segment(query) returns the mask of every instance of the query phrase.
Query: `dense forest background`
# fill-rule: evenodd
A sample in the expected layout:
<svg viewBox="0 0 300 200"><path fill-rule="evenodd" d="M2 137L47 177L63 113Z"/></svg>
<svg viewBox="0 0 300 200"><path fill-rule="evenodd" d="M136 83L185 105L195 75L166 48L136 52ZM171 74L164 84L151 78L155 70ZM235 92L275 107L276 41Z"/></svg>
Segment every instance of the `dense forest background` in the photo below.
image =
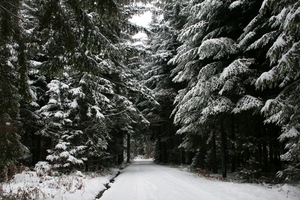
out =
<svg viewBox="0 0 300 200"><path fill-rule="evenodd" d="M70 0L0 0L0 161L1 179L16 166L35 166L38 162L46 161L55 169L63 173L68 173L75 169L93 171L123 162L139 154L153 156L156 162L164 163L187 164L201 172L208 171L226 176L228 171L235 172L248 181L269 178L299 178L300 172L300 78L300 2L296 0L193 0L139 1L153 6L144 6L135 1L125 0L78 1ZM152 12L152 21L149 27L139 26L128 21L132 16L148 10ZM147 33L147 39L138 44L132 36L139 32Z"/></svg>

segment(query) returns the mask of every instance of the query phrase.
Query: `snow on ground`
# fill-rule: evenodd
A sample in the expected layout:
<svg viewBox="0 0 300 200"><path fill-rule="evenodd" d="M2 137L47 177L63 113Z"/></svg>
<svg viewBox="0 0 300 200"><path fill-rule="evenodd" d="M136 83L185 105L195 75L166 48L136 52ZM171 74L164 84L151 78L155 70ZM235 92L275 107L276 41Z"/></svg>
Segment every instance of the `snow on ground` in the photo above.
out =
<svg viewBox="0 0 300 200"><path fill-rule="evenodd" d="M241 183L227 182L215 180L210 180L195 174L180 170L180 169L166 166L156 165L150 160L138 159L131 165L126 168L116 179L114 183L110 184L111 188L104 192L103 196L99 199L104 200L300 200L300 188L298 187L285 184L274 185Z"/></svg>
<svg viewBox="0 0 300 200"><path fill-rule="evenodd" d="M114 183L110 183L111 188L105 191L100 200L300 200L300 188L286 184L273 185L226 182L218 180L211 180L189 172L173 167L158 165L154 164L152 159L147 159L137 158L134 162L123 170L120 175L116 178ZM95 199L99 192L106 189L105 185L118 173L119 169L113 169L108 173L103 174L95 173L84 174L79 171L70 175L54 176L50 176L31 171L25 171L20 174L16 174L12 180L7 183L0 184L0 200L2 195L10 195L10 197L25 197L25 199L46 200L91 200Z"/></svg>
<svg viewBox="0 0 300 200"><path fill-rule="evenodd" d="M6 196L15 197L12 199L20 199L21 197L25 197L25 199L46 200L91 200L95 199L99 192L105 189L105 184L109 183L110 179L116 175L118 171L117 169L113 169L108 173L104 174L96 173L92 173L84 174L78 171L78 172L69 175L55 176L51 176L45 175L39 176L36 172L32 171L25 171L19 174L16 174L13 179L8 182L1 185L0 182L0 200L2 195Z"/></svg>

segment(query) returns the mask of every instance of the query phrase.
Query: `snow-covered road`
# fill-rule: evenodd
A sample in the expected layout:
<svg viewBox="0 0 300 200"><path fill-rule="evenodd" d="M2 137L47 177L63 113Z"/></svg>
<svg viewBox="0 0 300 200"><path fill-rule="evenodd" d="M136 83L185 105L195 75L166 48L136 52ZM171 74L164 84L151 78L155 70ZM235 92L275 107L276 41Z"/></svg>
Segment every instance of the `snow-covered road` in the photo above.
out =
<svg viewBox="0 0 300 200"><path fill-rule="evenodd" d="M300 192L299 188L286 185L268 186L252 184L245 184L210 180L198 176L194 174L182 171L179 169L165 166L157 165L148 160L138 160L129 166L116 178L115 182L111 184L111 188L106 191L100 199L103 200L288 200L300 200Z"/></svg>

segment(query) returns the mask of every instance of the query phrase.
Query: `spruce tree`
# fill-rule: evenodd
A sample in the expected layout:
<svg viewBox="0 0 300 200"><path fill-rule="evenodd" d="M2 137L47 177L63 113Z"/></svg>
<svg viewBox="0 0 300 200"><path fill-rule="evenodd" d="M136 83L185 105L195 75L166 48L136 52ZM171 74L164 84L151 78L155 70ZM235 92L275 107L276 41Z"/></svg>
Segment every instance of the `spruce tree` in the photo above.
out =
<svg viewBox="0 0 300 200"><path fill-rule="evenodd" d="M33 137L44 143L38 160L48 159L54 166L59 168L63 171L69 171L75 168L90 170L94 170L109 163L123 162L123 139L127 134L146 126L147 122L136 108L134 95L148 95L143 92L143 87L135 83L135 77L133 71L127 67L125 59L127 49L123 45L129 37L126 32L130 33L126 12L121 9L122 2L109 1L94 1L88 2L66 1L27 1L23 11L26 15L25 26L31 34L31 42L30 46L32 89L35 95L35 101L24 106L30 108L32 115L39 119L38 129L33 129L31 134L37 134L38 137Z"/></svg>
<svg viewBox="0 0 300 200"><path fill-rule="evenodd" d="M255 42L252 42L248 49L252 49L265 48L264 56L266 57L266 62L262 71L255 83L256 88L263 91L276 91L275 95L270 95L265 98L265 102L261 111L266 118L265 122L269 124L275 124L281 127L281 132L279 139L285 146L285 151L280 158L288 163L284 170L277 175L289 178L294 178L298 177L299 171L299 147L300 149L299 140L299 99L298 95L299 87L299 61L300 57L299 46L299 25L300 5L299 1L288 1L284 0L275 2L265 0L258 15L247 28L248 32L252 31L256 35ZM253 25L259 22L260 24L258 27L262 29L263 33L256 33Z"/></svg>
<svg viewBox="0 0 300 200"><path fill-rule="evenodd" d="M176 129L172 122L172 118L170 116L173 108L172 105L179 86L173 83L169 75L174 66L172 65L168 65L168 61L175 55L176 49L179 45L177 38L178 31L184 23L185 17L180 18L179 13L181 7L181 3L174 1L155 4L156 10L153 9L152 14L153 14L152 21L150 25L150 32L148 42L149 50L149 56L146 58L145 63L141 70L143 75L143 83L153 92L154 97L158 104L149 105L145 108L143 108L143 112L150 122L151 139L155 142L154 157L157 162L173 162L180 163L184 156L178 156L178 146L180 143L180 136L175 136Z"/></svg>
<svg viewBox="0 0 300 200"><path fill-rule="evenodd" d="M253 160L253 171L263 166L256 166L263 157L259 152L265 144L264 140L268 136L261 136L267 128L263 126L263 119L258 115L263 103L253 84L257 78L256 59L244 53L239 42L244 29L258 11L260 7L260 2L254 1L240 2L216 1L193 1L188 4L186 11L190 17L178 37L184 44L178 48L178 54L169 62L177 65L173 72L173 82L187 83L187 87L180 91L175 99L176 107L173 112L175 124L181 127L176 133L184 135L184 140L181 146L195 154L194 164L217 171L216 160L217 155L222 159L222 175L226 177L227 166L231 165L234 171L237 164L247 168ZM236 152L238 148L248 148L253 147L251 151L239 149L246 154L240 154L238 159ZM249 127L249 124L258 124L257 128L242 129L243 125ZM237 163L238 160L244 160L247 162ZM239 121L240 117L248 120ZM241 142L242 146L235 146ZM255 176L259 176L258 172Z"/></svg>
<svg viewBox="0 0 300 200"><path fill-rule="evenodd" d="M2 138L0 144L0 170L9 165L10 164L14 164L19 158L27 153L27 149L21 144L20 139L21 129L19 115L19 100L27 95L29 91L26 91L27 87L26 70L26 56L24 55L25 47L23 42L22 29L20 26L20 11L21 1L16 0L12 1L5 0L0 2L0 60L1 58L0 67L0 111L1 109L0 118L0 137Z"/></svg>

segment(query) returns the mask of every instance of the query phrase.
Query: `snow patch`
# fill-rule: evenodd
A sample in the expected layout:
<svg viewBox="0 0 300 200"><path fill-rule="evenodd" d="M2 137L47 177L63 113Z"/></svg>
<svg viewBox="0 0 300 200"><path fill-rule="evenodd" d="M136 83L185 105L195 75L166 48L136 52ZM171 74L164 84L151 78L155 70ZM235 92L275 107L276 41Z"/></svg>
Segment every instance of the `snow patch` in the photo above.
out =
<svg viewBox="0 0 300 200"><path fill-rule="evenodd" d="M300 136L300 134L298 130L294 127L291 127L290 129L279 136L279 140L281 141L285 141L283 140L290 138L295 138L299 136Z"/></svg>
<svg viewBox="0 0 300 200"><path fill-rule="evenodd" d="M59 111L55 113L54 116L54 117L62 119L64 117L64 113L61 111Z"/></svg>
<svg viewBox="0 0 300 200"><path fill-rule="evenodd" d="M229 7L230 11L231 10L242 5L244 2L245 1L239 0L232 2Z"/></svg>
<svg viewBox="0 0 300 200"><path fill-rule="evenodd" d="M274 71L272 70L270 70L270 71L262 73L260 77L256 80L255 85L257 89L261 88L261 90L265 89L266 87L267 86L271 88L273 87L273 82L275 75Z"/></svg>

